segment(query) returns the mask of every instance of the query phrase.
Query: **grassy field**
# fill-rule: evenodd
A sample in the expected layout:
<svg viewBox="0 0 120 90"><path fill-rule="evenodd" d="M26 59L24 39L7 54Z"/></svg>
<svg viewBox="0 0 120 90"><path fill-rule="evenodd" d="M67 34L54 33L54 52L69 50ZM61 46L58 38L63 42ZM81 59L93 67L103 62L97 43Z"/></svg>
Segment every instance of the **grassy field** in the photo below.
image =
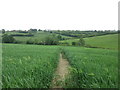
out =
<svg viewBox="0 0 120 90"><path fill-rule="evenodd" d="M59 55L60 51L58 47L54 46L46 46L32 45L28 45L10 44L3 44L3 52L2 69L2 76L3 88L48 88L50 86L52 78L53 78L53 74L58 63Z"/></svg>
<svg viewBox="0 0 120 90"><path fill-rule="evenodd" d="M113 35L108 35L98 36L94 37L84 38L86 45L89 45L93 47L107 48L114 49L118 49L118 34L111 34ZM72 44L72 42L78 42L79 39L71 39L67 40L61 41L61 43L64 42L68 42L71 46Z"/></svg>
<svg viewBox="0 0 120 90"><path fill-rule="evenodd" d="M98 36L97 37L85 38L86 44L90 45L94 47L101 47L105 48L118 49L118 34L114 34L112 35Z"/></svg>
<svg viewBox="0 0 120 90"><path fill-rule="evenodd" d="M66 80L66 86L63 87L78 88L115 88L117 87L118 77L117 79L118 73L118 53L116 50L98 49L80 47L64 46L51 46L33 45L29 45L9 44L3 44L3 53L2 68L3 75L2 73L3 88L49 88L51 84L52 78L54 77L54 73L59 61L60 47L62 51L67 58L72 68L70 68L70 74Z"/></svg>
<svg viewBox="0 0 120 90"><path fill-rule="evenodd" d="M42 41L46 38L46 37L51 35L53 34L49 34L51 33L40 31L42 32L37 32L33 34L35 35L31 37L21 36L14 36L14 38L18 41L22 42L23 43L27 43L25 42L29 40L32 41L39 41L37 42Z"/></svg>
<svg viewBox="0 0 120 90"><path fill-rule="evenodd" d="M63 50L65 55L69 61L70 64L72 68L70 69L71 75L70 73L70 78L66 79L66 83L67 83L66 87L73 88L116 88L118 87L117 83L118 85L118 52L114 50L110 50L98 49L89 48L71 47L64 47Z"/></svg>
<svg viewBox="0 0 120 90"><path fill-rule="evenodd" d="M19 42L24 43L24 44L28 41L34 42L35 41L39 42L44 41L46 37L51 36L53 35L53 33L41 31L37 31L39 32L35 32L31 34L35 35L30 37L26 36L14 36L15 40ZM30 33L26 33L12 32L7 32L5 33L9 35L14 34L16 34L25 35ZM66 39L70 39L73 37L65 36L61 35L62 38ZM60 34L56 34L54 32L54 35L56 35L56 36Z"/></svg>
<svg viewBox="0 0 120 90"><path fill-rule="evenodd" d="M12 31L6 31L5 33L9 35L13 34L11 35L16 34L25 35L29 33L21 33L14 31L10 32Z"/></svg>

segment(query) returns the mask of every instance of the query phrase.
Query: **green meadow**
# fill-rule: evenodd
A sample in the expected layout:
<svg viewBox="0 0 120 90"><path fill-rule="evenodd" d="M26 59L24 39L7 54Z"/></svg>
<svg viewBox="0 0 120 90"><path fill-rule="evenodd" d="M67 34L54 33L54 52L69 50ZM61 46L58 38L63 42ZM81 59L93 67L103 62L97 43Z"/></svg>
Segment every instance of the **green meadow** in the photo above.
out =
<svg viewBox="0 0 120 90"><path fill-rule="evenodd" d="M86 38L84 38L86 45L93 47L104 48L114 49L118 49L118 34L111 34L113 35L108 35L98 36ZM69 43L69 45L72 45L72 42L78 42L79 39L68 39L70 40L66 40L60 41L62 42L60 43L65 42Z"/></svg>
<svg viewBox="0 0 120 90"><path fill-rule="evenodd" d="M15 40L23 44L26 44L27 41L36 42L41 42L45 40L47 38L45 37L52 36L57 36L60 34L54 34L47 32L41 31L37 31L39 32L35 32L31 33L33 36L28 36L30 37L26 36L12 36L16 39ZM30 33L25 33L12 32L8 31L10 32L6 32L6 34L11 35L17 34L22 35L26 35ZM65 36L61 35L62 38L66 39L70 39L73 37Z"/></svg>

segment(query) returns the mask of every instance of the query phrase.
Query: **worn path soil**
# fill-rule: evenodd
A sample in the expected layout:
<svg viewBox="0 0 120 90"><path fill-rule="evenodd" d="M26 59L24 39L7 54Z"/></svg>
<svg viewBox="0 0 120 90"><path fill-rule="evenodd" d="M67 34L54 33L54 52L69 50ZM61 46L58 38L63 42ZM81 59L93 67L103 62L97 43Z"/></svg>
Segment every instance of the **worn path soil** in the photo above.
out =
<svg viewBox="0 0 120 90"><path fill-rule="evenodd" d="M65 76L67 76L69 72L67 71L69 71L68 68L70 67L68 61L65 59L64 59L62 54L60 54L60 57L57 69L56 68L55 77L53 79L52 84L52 88L62 88L62 85L60 84L63 84L65 79Z"/></svg>

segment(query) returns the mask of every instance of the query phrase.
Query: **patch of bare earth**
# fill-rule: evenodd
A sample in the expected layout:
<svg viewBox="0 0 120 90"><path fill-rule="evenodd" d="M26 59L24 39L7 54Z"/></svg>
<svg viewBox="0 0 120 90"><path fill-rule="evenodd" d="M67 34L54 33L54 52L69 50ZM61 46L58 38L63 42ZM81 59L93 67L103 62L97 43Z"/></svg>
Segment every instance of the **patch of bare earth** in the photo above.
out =
<svg viewBox="0 0 120 90"><path fill-rule="evenodd" d="M68 68L70 67L68 61L65 59L64 59L62 54L60 54L60 57L58 66L55 73L55 77L53 79L52 84L52 88L62 88L63 83L64 85L65 76L67 76L69 72Z"/></svg>

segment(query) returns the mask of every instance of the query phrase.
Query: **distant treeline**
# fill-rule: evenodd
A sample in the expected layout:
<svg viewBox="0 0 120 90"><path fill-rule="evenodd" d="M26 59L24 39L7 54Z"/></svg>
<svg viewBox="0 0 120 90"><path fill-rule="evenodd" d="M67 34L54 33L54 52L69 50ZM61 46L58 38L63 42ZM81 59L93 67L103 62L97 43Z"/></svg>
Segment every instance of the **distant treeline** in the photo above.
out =
<svg viewBox="0 0 120 90"><path fill-rule="evenodd" d="M35 40L31 41L33 40L28 40L27 39L26 44L30 44L45 45L58 45L60 40L66 40L67 38L62 37L65 36L72 37L80 39L81 38L91 37L105 35L111 34L115 34L120 33L120 30L117 31L113 30L107 30L101 31L103 30L99 31L96 30L92 31L93 30L87 31L83 31L75 30L77 31L69 30L45 30L37 29L21 30L17 30L7 31L4 29L0 30L0 31L2 34L2 39L3 41L1 42L6 43L23 43L20 41L15 40L14 36L15 38L16 36L25 37L30 37L34 36L37 32L42 32L40 31L47 33L45 32L52 34L53 34L53 36L49 36L44 39L45 40L40 41L36 40L38 41ZM73 42L72 41L72 45L81 45L81 41L84 45L84 41L81 39L79 43ZM68 43L63 43L63 45L66 44L64 45L68 45Z"/></svg>
<svg viewBox="0 0 120 90"><path fill-rule="evenodd" d="M51 33L61 34L62 35L66 36L79 38L80 37L84 38L87 37L91 37L105 35L112 34L116 34L119 32L117 31L113 31L115 30L111 31L111 30L100 31L94 30L96 31L69 31L71 30L66 31L62 31L58 30L59 31L51 31Z"/></svg>
<svg viewBox="0 0 120 90"><path fill-rule="evenodd" d="M29 34L25 35L21 34L11 34L11 36L25 36L30 37L35 35Z"/></svg>
<svg viewBox="0 0 120 90"><path fill-rule="evenodd" d="M60 35L56 35L52 34L54 35L47 36L42 40L40 41L35 39L31 40L32 39L26 40L25 44L30 44L43 45L58 45L59 43L59 41L62 37ZM23 43L23 42L16 40L13 36L13 35L4 34L3 36L2 34L2 43L14 43L19 44Z"/></svg>

